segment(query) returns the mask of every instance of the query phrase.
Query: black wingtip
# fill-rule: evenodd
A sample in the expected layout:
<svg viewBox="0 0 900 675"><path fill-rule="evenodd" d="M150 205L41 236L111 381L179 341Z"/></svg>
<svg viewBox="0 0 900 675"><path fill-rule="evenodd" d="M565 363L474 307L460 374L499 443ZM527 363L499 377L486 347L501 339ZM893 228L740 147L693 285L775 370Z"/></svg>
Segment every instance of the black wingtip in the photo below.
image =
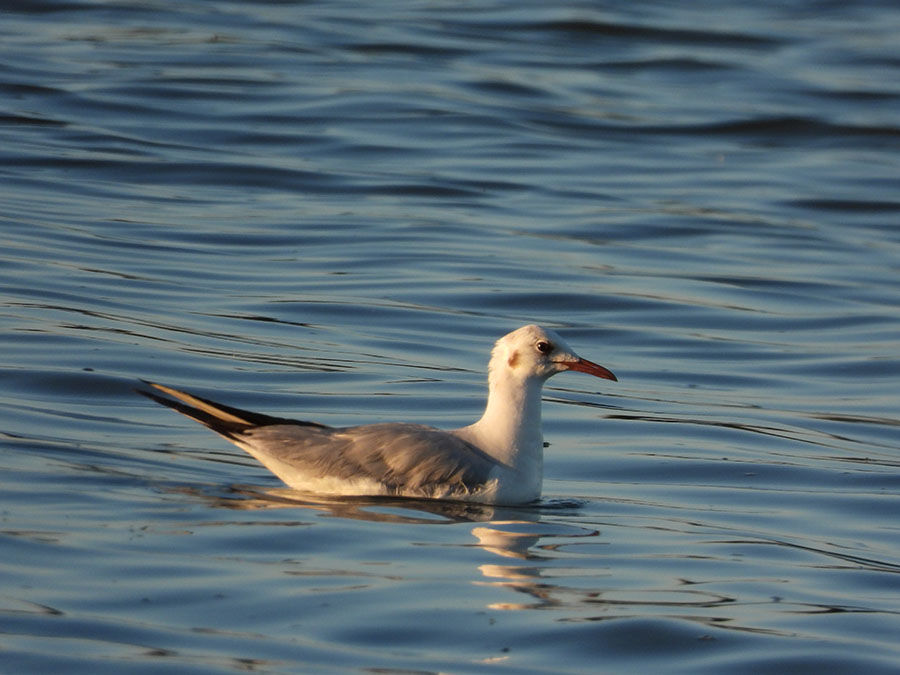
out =
<svg viewBox="0 0 900 675"><path fill-rule="evenodd" d="M158 391L135 388L135 392L178 412L202 424L217 433L231 439L251 428L283 424L323 428L329 428L325 425L293 419L271 416L225 405L193 394L187 395L192 399L200 402L214 411L222 412L222 417L167 395L156 392L161 391L165 394L165 388L149 380L140 379L140 382Z"/></svg>
<svg viewBox="0 0 900 675"><path fill-rule="evenodd" d="M135 388L135 392L198 422L213 431L229 439L234 439L236 435L251 428L252 424L241 424L230 421L223 420L211 414L182 402L151 391ZM144 383L152 386L152 381L140 380Z"/></svg>

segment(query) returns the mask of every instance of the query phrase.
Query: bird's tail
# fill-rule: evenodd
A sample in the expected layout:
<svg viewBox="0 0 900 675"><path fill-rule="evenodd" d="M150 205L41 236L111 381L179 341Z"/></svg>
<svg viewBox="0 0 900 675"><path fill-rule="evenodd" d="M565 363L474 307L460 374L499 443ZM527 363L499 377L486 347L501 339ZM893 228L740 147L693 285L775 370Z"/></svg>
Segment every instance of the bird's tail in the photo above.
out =
<svg viewBox="0 0 900 675"><path fill-rule="evenodd" d="M289 424L324 428L324 425L292 419L270 416L228 406L175 389L158 383L142 380L144 384L157 391L137 389L137 392L198 422L226 438L233 439L252 428L280 424ZM156 392L162 392L165 397Z"/></svg>

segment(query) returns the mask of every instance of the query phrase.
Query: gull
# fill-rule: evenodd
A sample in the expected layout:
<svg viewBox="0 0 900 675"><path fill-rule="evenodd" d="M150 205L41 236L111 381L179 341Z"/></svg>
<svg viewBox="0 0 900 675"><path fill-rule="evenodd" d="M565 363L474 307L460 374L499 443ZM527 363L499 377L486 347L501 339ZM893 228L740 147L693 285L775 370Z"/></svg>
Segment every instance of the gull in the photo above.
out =
<svg viewBox="0 0 900 675"><path fill-rule="evenodd" d="M488 367L489 395L482 418L468 426L448 431L412 423L380 423L338 428L312 422L271 416L231 407L161 384L144 381L153 391L138 392L200 423L246 451L291 488L308 493L330 496L385 496L456 500L497 505L523 505L540 499L543 476L543 438L541 428L541 393L544 382L555 374L573 370L616 382L616 376L604 367L578 356L558 334L541 326L526 325L497 340Z"/></svg>

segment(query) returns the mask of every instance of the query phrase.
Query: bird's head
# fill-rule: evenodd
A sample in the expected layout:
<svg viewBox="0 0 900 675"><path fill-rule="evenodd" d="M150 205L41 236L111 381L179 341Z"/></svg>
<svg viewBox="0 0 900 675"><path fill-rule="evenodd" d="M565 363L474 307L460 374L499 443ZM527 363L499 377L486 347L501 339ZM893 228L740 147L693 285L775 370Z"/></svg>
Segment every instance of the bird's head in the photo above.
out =
<svg viewBox="0 0 900 675"><path fill-rule="evenodd" d="M508 334L498 340L493 350L490 365L490 370L492 375L502 372L524 380L535 378L543 381L558 373L571 370L585 373L605 379L617 381L615 375L608 369L578 356L570 346L554 331L535 325L527 325Z"/></svg>

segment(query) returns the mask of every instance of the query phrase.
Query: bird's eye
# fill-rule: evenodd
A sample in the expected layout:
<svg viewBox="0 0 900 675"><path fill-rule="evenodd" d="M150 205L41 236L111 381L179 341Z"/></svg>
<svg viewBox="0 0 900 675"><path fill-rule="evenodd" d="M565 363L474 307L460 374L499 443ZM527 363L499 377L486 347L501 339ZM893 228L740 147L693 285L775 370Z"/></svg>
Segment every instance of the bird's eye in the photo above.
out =
<svg viewBox="0 0 900 675"><path fill-rule="evenodd" d="M553 344L547 341L540 341L535 345L538 351L544 354L549 354L553 349Z"/></svg>

